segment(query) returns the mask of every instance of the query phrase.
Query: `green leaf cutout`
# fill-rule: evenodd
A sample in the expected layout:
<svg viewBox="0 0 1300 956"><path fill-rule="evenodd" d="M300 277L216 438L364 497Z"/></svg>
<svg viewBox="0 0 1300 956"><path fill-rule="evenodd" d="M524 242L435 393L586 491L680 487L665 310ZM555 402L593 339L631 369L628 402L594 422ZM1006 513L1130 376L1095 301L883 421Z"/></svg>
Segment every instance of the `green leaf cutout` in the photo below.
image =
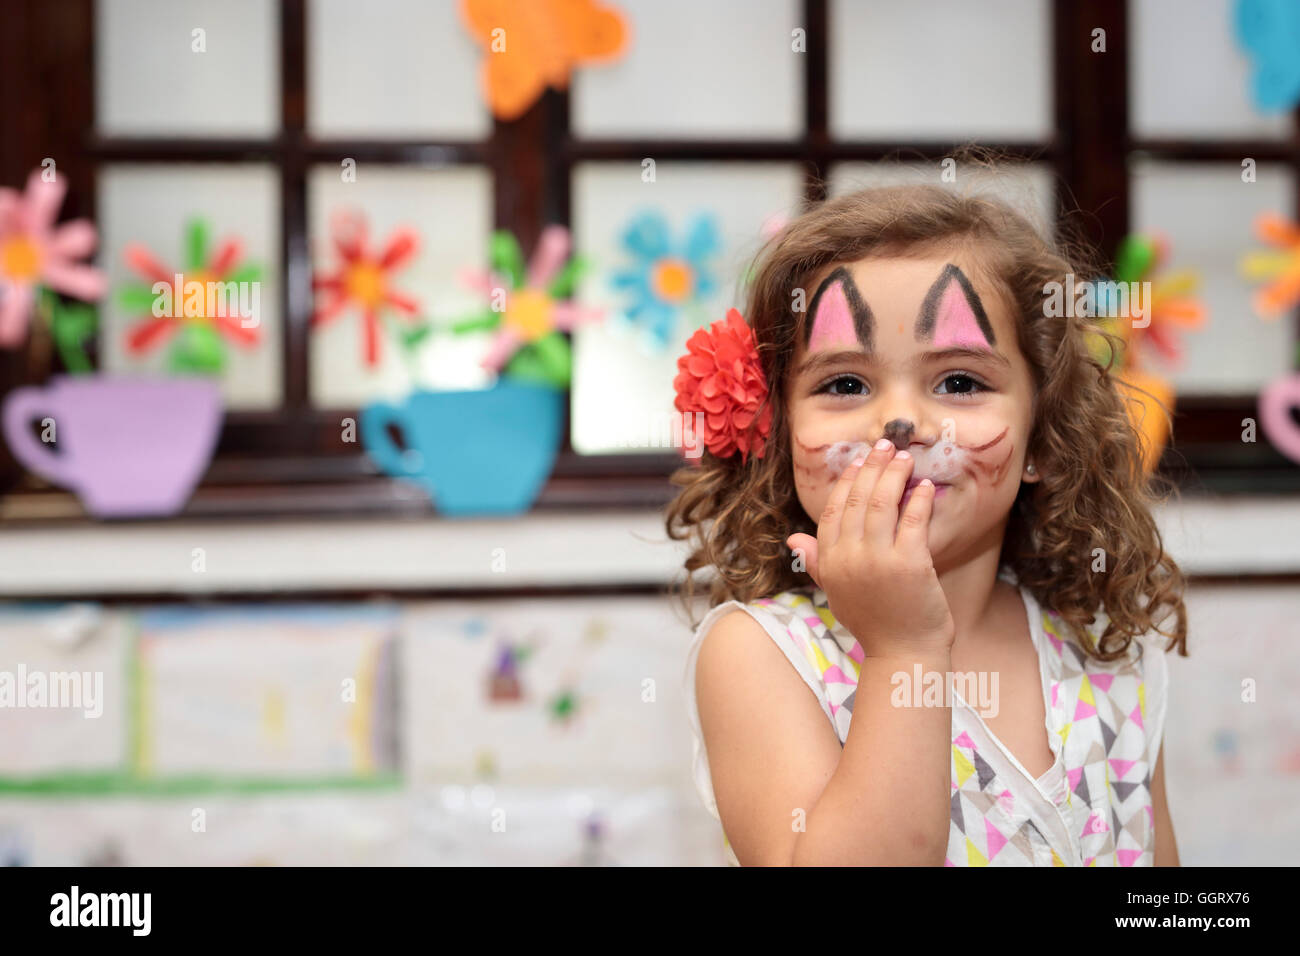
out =
<svg viewBox="0 0 1300 956"><path fill-rule="evenodd" d="M1116 259L1116 282L1137 282L1153 268L1156 257L1155 244L1147 238L1137 235L1129 235L1121 242Z"/></svg>
<svg viewBox="0 0 1300 956"><path fill-rule="evenodd" d="M501 323L503 315L489 310L480 314L453 321L448 328L454 334L462 334L467 332L491 330L497 328Z"/></svg>
<svg viewBox="0 0 1300 956"><path fill-rule="evenodd" d="M119 289L117 295L118 303L124 310L134 314L145 315L151 315L156 297L151 288L139 284L133 283Z"/></svg>
<svg viewBox="0 0 1300 956"><path fill-rule="evenodd" d="M586 257L574 256L562 269L552 281L548 288L548 292L554 299L568 299L573 296L578 280L589 271L590 262Z"/></svg>
<svg viewBox="0 0 1300 956"><path fill-rule="evenodd" d="M170 356L170 365L173 372L184 374L218 374L225 368L225 348L214 326L205 322L185 322Z"/></svg>
<svg viewBox="0 0 1300 956"><path fill-rule="evenodd" d="M508 278L512 288L520 288L525 280L525 270L523 254L517 240L511 232L504 230L498 230L491 235L489 250L489 261L493 271Z"/></svg>
<svg viewBox="0 0 1300 956"><path fill-rule="evenodd" d="M197 272L204 267L208 259L209 243L209 230L205 220L198 218L189 221L186 240L186 270L192 272Z"/></svg>
<svg viewBox="0 0 1300 956"><path fill-rule="evenodd" d="M559 388L567 387L571 379L571 346L562 332L554 331L521 348L507 364L502 374L512 380L550 385Z"/></svg>

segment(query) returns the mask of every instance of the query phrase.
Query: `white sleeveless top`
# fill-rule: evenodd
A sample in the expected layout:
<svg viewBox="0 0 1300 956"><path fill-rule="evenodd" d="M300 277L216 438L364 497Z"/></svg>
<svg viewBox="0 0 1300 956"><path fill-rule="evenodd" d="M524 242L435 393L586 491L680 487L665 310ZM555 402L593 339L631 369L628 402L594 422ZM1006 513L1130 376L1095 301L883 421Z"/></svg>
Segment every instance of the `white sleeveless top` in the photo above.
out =
<svg viewBox="0 0 1300 956"><path fill-rule="evenodd" d="M1089 657L1070 637L1054 611L1041 609L1029 591L1020 589L1039 659L1049 744L1055 757L1054 766L1036 780L987 727L977 710L957 693L953 695L950 833L945 866L1151 866L1154 860L1154 820L1150 790L1166 713L1167 662L1157 634L1133 641L1126 658L1106 663ZM817 698L843 746L849 730L863 649L834 618L821 589L802 589L743 604L733 599L711 609L696 629L685 667L684 690L694 741L693 776L705 808L719 820L695 698L695 666L700 643L715 622L733 609L745 610L763 627ZM724 850L729 865L740 865L724 835ZM1094 638L1106 624L1101 613L1092 629ZM999 576L1015 585L1014 573L1005 568Z"/></svg>

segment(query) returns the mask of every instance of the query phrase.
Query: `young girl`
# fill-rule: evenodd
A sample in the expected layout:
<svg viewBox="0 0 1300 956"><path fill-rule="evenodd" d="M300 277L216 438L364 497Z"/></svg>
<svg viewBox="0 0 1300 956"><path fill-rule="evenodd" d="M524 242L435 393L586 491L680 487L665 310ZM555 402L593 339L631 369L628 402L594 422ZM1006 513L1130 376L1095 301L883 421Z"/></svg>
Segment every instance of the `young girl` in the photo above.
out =
<svg viewBox="0 0 1300 956"><path fill-rule="evenodd" d="M700 413L706 453L673 478L683 488L667 512L668 535L691 542L684 593L690 601L697 571L711 568L710 605L687 656L686 689L695 741L695 779L705 805L722 824L729 863L758 864L1130 866L1179 863L1165 795L1161 740L1166 708L1166 650L1187 654L1182 574L1160 545L1138 432L1129 422L1123 388L1090 356L1087 320L1044 309L1047 293L1065 286L1072 267L1021 216L1000 202L917 186L866 190L826 202L791 222L760 254L743 320L738 312L691 337L675 383L679 411Z"/></svg>

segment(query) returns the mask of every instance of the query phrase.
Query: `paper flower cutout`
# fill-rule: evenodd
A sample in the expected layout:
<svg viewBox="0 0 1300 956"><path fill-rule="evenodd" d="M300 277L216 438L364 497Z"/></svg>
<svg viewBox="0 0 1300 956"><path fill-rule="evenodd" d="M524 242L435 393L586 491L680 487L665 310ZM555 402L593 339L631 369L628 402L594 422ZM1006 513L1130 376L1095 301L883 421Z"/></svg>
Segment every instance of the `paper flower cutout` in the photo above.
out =
<svg viewBox="0 0 1300 956"><path fill-rule="evenodd" d="M494 115L501 120L517 119L538 99L548 85L559 90L566 89L571 71L581 64L612 61L623 52L627 27L619 11L590 0L461 0L462 19L473 37L484 49L483 82L487 100Z"/></svg>
<svg viewBox="0 0 1300 956"><path fill-rule="evenodd" d="M1261 428L1275 448L1295 463L1300 464L1300 427L1293 416L1300 411L1300 373L1288 373L1279 377L1263 389L1258 398L1258 408Z"/></svg>
<svg viewBox="0 0 1300 956"><path fill-rule="evenodd" d="M1251 94L1257 109L1268 113L1289 111L1300 99L1300 7L1292 0L1238 0L1234 18L1238 42L1256 62L1251 79Z"/></svg>
<svg viewBox="0 0 1300 956"><path fill-rule="evenodd" d="M711 453L720 458L729 457L739 450L745 462L751 453L762 459L771 424L771 406L767 402L768 390L752 331L737 309L731 308L723 320L716 321L707 329L699 329L686 341L687 353L677 360L678 373L674 380L676 410L685 414L703 413L703 433L700 438Z"/></svg>
<svg viewBox="0 0 1300 956"><path fill-rule="evenodd" d="M712 217L699 216L683 239L675 241L665 217L649 211L631 221L623 236L623 245L634 260L634 264L613 274L612 284L626 293L630 301L626 311L627 319L642 330L651 349L662 350L674 337L681 315L690 307L695 306L717 287L709 265L722 244Z"/></svg>
<svg viewBox="0 0 1300 956"><path fill-rule="evenodd" d="M44 286L82 300L97 300L107 291L107 279L102 271L76 261L92 254L98 239L94 225L87 219L76 219L55 227L55 222L66 192L65 181L57 176L47 181L41 168L30 173L23 195L9 188L0 188L0 347L15 348L23 342L33 310L38 287Z"/></svg>
<svg viewBox="0 0 1300 956"><path fill-rule="evenodd" d="M368 228L364 216L350 209L336 214L332 219L333 240L341 262L333 274L313 277L313 290L325 290L332 297L311 316L311 325L316 326L331 320L348 308L359 309L363 318L364 363L372 367L378 364L381 316L395 310L408 318L416 316L420 309L418 300L397 291L391 287L392 275L409 262L419 249L419 236L411 229L399 229L393 232L381 251L371 251L368 244Z"/></svg>
<svg viewBox="0 0 1300 956"><path fill-rule="evenodd" d="M1242 275L1251 280L1271 280L1252 296L1252 306L1258 315L1270 321L1296 306L1300 299L1300 227L1280 215L1264 213L1255 220L1255 230L1258 237L1276 248L1252 252L1242 258L1240 265Z"/></svg>
<svg viewBox="0 0 1300 956"><path fill-rule="evenodd" d="M129 243L123 251L126 263L150 284L130 283L119 290L118 299L122 307L143 317L128 330L127 350L135 355L146 352L180 332L169 355L169 368L176 373L216 374L225 367L226 353L223 340L233 341L243 347L252 347L260 341L259 317L251 304L260 300L261 268L255 263L239 263L243 255L243 242L231 237L212 250L208 223L199 217L187 222L184 272L162 265L150 250L139 243Z"/></svg>
<svg viewBox="0 0 1300 956"><path fill-rule="evenodd" d="M1272 280L1253 295L1252 305L1257 314L1270 322L1295 307L1300 300L1300 227L1276 214L1263 214L1256 219L1256 234L1276 249L1250 253L1241 260L1241 271L1247 278ZM1300 465L1300 430L1292 416L1294 409L1300 408L1300 373L1286 373L1261 390L1258 399L1259 422L1271 444L1281 453Z"/></svg>
<svg viewBox="0 0 1300 956"><path fill-rule="evenodd" d="M599 319L604 311L566 301L572 294L578 278L587 264L579 257L566 262L571 241L566 228L552 225L544 229L525 275L522 252L515 237L505 230L493 234L490 250L491 271L466 273L467 284L491 297L493 305L479 315L455 322L451 328L454 333L492 329L496 333L481 364L489 370L520 381L532 381L564 388L571 379L571 348L563 333L583 322Z"/></svg>
<svg viewBox="0 0 1300 956"><path fill-rule="evenodd" d="M1169 244L1163 236L1130 235L1121 243L1117 256L1114 282L1096 286L1102 299L1101 289L1113 292L1120 283L1132 291L1127 312L1121 315L1116 302L1098 301L1098 326L1122 339L1119 356L1110 356L1107 342L1099 338L1091 344L1103 365L1117 365L1116 379L1133 388L1125 390L1131 421L1144 437L1144 465L1149 472L1154 469L1169 435L1169 421L1161 406L1172 409L1177 393L1166 378L1148 369L1146 359L1152 348L1168 363L1177 363L1183 358L1177 330L1201 329L1207 319L1204 306L1194 295L1200 276L1189 270L1172 273L1160 272L1169 258Z"/></svg>

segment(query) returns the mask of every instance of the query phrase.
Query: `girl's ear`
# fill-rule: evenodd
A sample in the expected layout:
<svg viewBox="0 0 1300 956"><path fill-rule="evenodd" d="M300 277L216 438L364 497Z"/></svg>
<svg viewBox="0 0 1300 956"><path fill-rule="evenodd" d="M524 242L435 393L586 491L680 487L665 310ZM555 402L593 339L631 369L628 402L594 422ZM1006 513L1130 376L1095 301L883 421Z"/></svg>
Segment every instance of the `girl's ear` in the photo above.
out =
<svg viewBox="0 0 1300 956"><path fill-rule="evenodd" d="M1040 481L1042 477L1036 466L1032 461L1027 461L1022 472L1022 482L1027 483L1034 483Z"/></svg>

